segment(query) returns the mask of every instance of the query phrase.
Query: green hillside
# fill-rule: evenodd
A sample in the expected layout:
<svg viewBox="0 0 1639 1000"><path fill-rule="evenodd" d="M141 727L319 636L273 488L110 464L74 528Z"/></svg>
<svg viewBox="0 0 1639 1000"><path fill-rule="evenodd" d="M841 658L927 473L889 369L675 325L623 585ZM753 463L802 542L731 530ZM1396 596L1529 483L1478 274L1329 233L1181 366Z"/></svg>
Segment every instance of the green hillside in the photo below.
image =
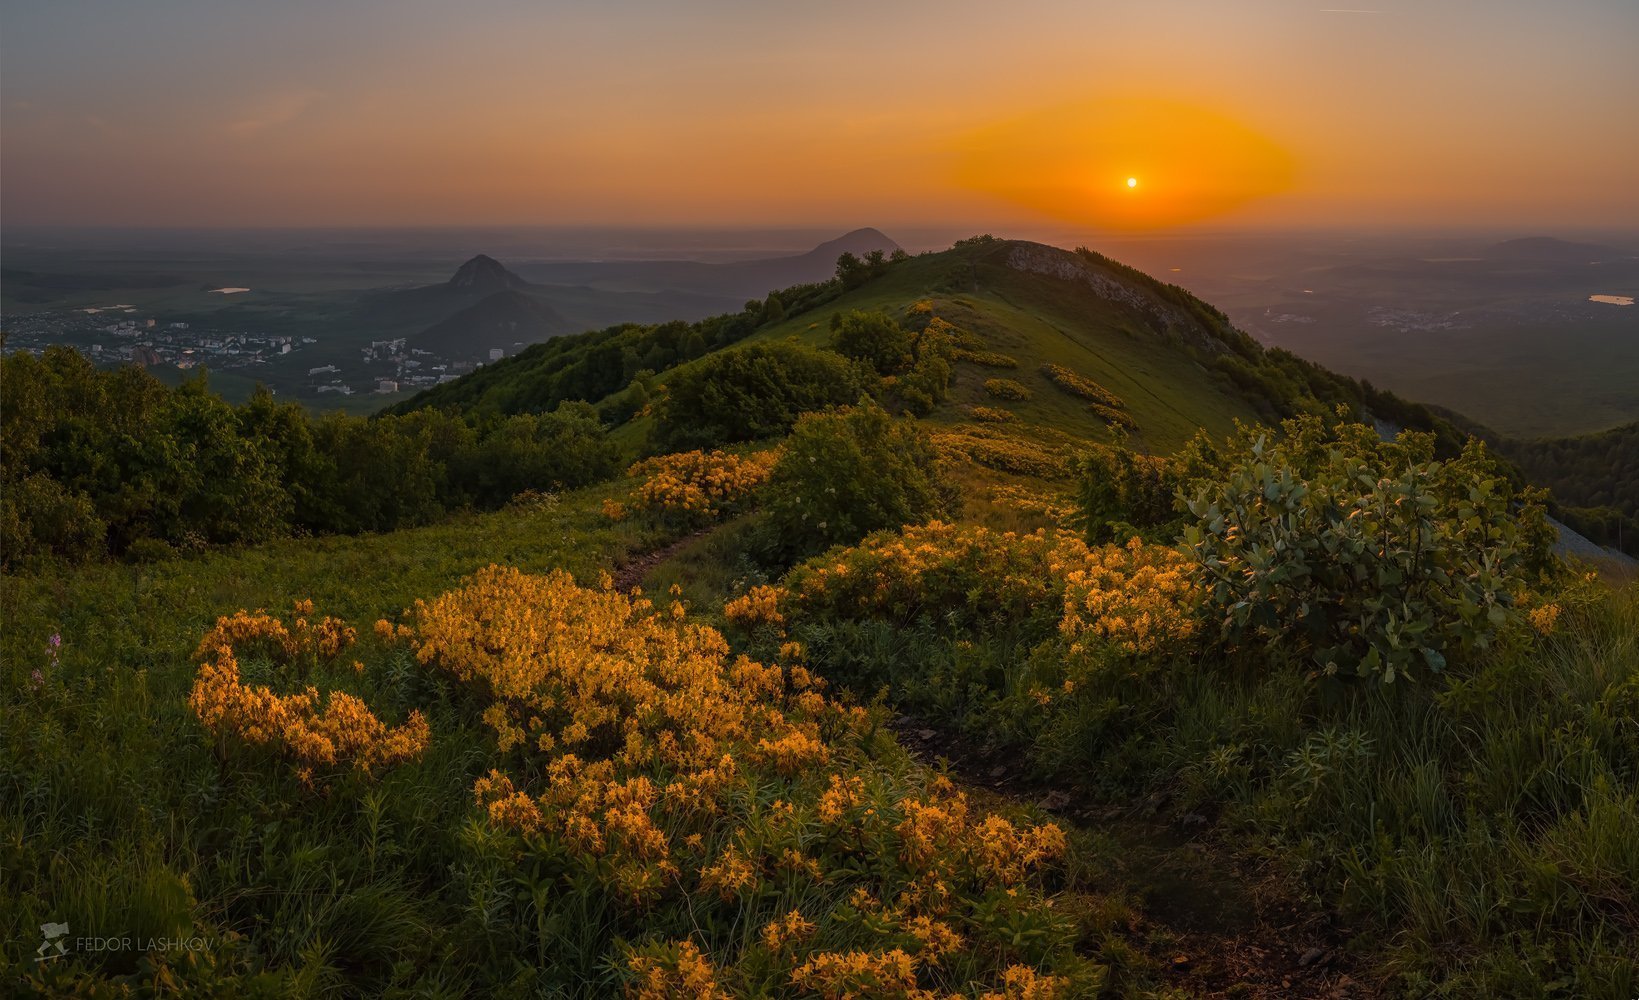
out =
<svg viewBox="0 0 1639 1000"><path fill-rule="evenodd" d="M102 372L68 349L4 358L0 470L0 977L16 995L987 999L1582 996L1630 1000L1639 978L1639 597L1554 558L1540 499L1506 466L1424 409L1246 339L1204 302L1095 254L979 237L937 255L842 257L835 280L778 291L725 317L564 335L370 418L310 415L263 393L231 406L199 379L170 389L138 370ZM1381 424L1428 428L1384 440Z"/></svg>
<svg viewBox="0 0 1639 1000"><path fill-rule="evenodd" d="M710 352L738 344L793 340L818 348L828 345L832 314L876 310L904 320L918 303L955 328L961 345L950 393L930 419L943 424L968 420L972 406L998 406L983 384L990 378L1009 378L1031 389L1030 399L1002 404L1024 424L1084 436L1105 437L1104 424L1081 399L1056 389L1042 373L1043 365L1060 365L1116 393L1136 423L1133 446L1157 454L1169 454L1200 429L1224 433L1238 420L1270 420L1339 406L1409 427L1440 430L1444 447L1456 447L1457 433L1428 411L1277 350L1265 350L1231 326L1221 313L1182 290L1090 252L1074 253L1034 243L979 237L944 251L865 264L831 282L779 291L737 313L690 324L618 327L555 340L399 403L391 412L448 407L471 412L508 413L545 410L564 399L587 398L618 425L617 438L640 451L650 428L619 396L636 375L654 371L646 397Z"/></svg>

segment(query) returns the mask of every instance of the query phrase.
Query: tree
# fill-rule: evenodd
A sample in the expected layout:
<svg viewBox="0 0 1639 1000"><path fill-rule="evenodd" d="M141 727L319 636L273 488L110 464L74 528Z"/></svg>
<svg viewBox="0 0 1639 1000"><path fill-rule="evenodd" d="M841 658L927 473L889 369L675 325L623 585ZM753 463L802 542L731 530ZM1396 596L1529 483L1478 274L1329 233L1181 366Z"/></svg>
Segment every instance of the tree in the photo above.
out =
<svg viewBox="0 0 1639 1000"><path fill-rule="evenodd" d="M909 368L913 361L913 337L885 312L852 310L845 314L833 314L831 320L831 347L840 354L864 362L883 375L899 374Z"/></svg>
<svg viewBox="0 0 1639 1000"><path fill-rule="evenodd" d="M679 371L665 384L665 394L656 405L655 445L662 450L678 450L758 439L786 433L802 413L849 404L875 381L857 365L837 354L789 342L750 345L714 353Z"/></svg>

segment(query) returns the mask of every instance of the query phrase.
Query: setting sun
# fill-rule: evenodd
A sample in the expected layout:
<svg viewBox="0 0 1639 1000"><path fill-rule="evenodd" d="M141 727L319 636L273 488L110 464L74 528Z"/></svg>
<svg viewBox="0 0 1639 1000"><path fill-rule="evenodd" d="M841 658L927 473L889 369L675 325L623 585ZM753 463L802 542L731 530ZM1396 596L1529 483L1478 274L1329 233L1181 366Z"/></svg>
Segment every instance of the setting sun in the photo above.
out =
<svg viewBox="0 0 1639 1000"><path fill-rule="evenodd" d="M1136 188L1138 182L1135 177L1129 177L1126 182L1127 188Z"/></svg>

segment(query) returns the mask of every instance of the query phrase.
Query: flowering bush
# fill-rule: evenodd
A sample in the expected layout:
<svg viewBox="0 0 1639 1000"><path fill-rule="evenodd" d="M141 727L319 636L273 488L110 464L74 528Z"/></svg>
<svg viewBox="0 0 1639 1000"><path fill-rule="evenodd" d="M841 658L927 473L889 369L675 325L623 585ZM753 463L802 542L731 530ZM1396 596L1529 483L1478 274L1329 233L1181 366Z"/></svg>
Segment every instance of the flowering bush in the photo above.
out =
<svg viewBox="0 0 1639 1000"><path fill-rule="evenodd" d="M1090 551L1085 561L1065 574L1064 613L1059 630L1071 643L1072 652L1080 652L1092 637L1127 654L1144 655L1185 650L1196 633L1201 594L1191 574L1193 561L1172 547L1146 544L1134 537L1126 546L1107 546Z"/></svg>
<svg viewBox="0 0 1639 1000"><path fill-rule="evenodd" d="M953 360L961 362L968 362L985 367L1005 369L1018 368L1018 360L1010 356L994 352L964 348L955 348Z"/></svg>
<svg viewBox="0 0 1639 1000"><path fill-rule="evenodd" d="M1064 452L1046 445L1010 436L996 428L963 427L958 429L931 435L932 444L948 459L969 461L975 464L1001 471L1047 479L1061 479L1068 475L1071 461Z"/></svg>
<svg viewBox="0 0 1639 1000"><path fill-rule="evenodd" d="M1001 484L991 490L990 499L993 504L1029 515L1045 518L1052 522L1063 524L1074 520L1077 510L1070 498L1046 493L1015 484Z"/></svg>
<svg viewBox="0 0 1639 1000"><path fill-rule="evenodd" d="M408 643L419 661L460 683L497 737L498 765L474 784L475 797L491 828L513 836L516 851L564 868L562 889L613 901L607 936L632 940L623 965L629 997L730 996L773 981L826 995L933 997L996 990L1018 996L1024 968L1063 964L1062 982L1091 983L1098 973L1072 955L1072 933L1053 917L1041 880L1065 850L1065 834L1052 824L1024 825L976 811L948 781L860 764L874 722L864 710L827 698L818 679L796 662L768 666L732 653L720 633L690 621L680 604L662 608L613 590L580 587L561 570L541 577L492 566L443 596L416 604L409 625L378 624L381 636ZM1044 930L1018 938L1012 923L986 915L1006 911ZM766 594L744 602L766 617ZM800 660L801 647L787 646L781 659Z"/></svg>
<svg viewBox="0 0 1639 1000"><path fill-rule="evenodd" d="M1124 403L1120 398L1098 383L1060 365L1050 363L1042 365L1040 372L1058 387L1068 393L1113 409L1124 409Z"/></svg>
<svg viewBox="0 0 1639 1000"><path fill-rule="evenodd" d="M1042 366L1041 373L1065 392L1089 400L1090 409L1109 425L1120 427L1130 431L1138 429L1136 422L1126 411L1124 401L1098 383L1061 366L1049 363Z"/></svg>
<svg viewBox="0 0 1639 1000"><path fill-rule="evenodd" d="M421 756L429 742L429 726L418 710L400 727L388 727L356 696L336 689L322 694L311 684L298 694L280 695L266 687L242 682L239 656L259 655L304 677L316 666L329 663L356 640L356 631L334 618L310 622L311 602L297 602L291 625L264 613L242 611L220 618L202 640L195 655L201 666L189 698L189 704L206 728L222 740L269 747L294 760L304 781L311 781L315 768L349 767L366 775Z"/></svg>
<svg viewBox="0 0 1639 1000"><path fill-rule="evenodd" d="M770 628L781 634L806 621L873 620L905 626L924 618L970 632L1006 627L1047 637L1056 630L1072 655L1098 650L1128 657L1185 652L1196 635L1202 595L1191 573L1193 561L1174 548L1131 540L1127 544L1090 548L1073 535L1040 531L1028 534L995 532L979 526L936 523L872 535L856 547L809 561L793 570L779 587L757 587L724 608L731 623L749 632Z"/></svg>
<svg viewBox="0 0 1639 1000"><path fill-rule="evenodd" d="M990 378L983 383L984 390L993 397L1000 399L1012 401L1022 401L1030 399L1033 395L1032 390L1015 380L1003 378Z"/></svg>
<svg viewBox="0 0 1639 1000"><path fill-rule="evenodd" d="M1086 558L1086 548L1077 540L1038 532L1026 535L993 532L983 527L935 522L897 532L880 532L865 539L859 546L803 564L789 573L781 590L765 588L756 593L756 604L775 609L762 617L764 621L788 619L799 613L806 618L867 618L907 624L926 614L966 627L1022 622L1040 617L1045 610L1054 622L1058 618L1062 580L1067 564Z"/></svg>
<svg viewBox="0 0 1639 1000"><path fill-rule="evenodd" d="M743 456L717 451L688 451L653 457L634 464L628 469L627 476L644 478L634 495L633 504L636 508L683 520L694 521L713 519L731 510L748 499L767 479L779 455L778 448ZM629 512L623 507L621 513L620 520Z"/></svg>
<svg viewBox="0 0 1639 1000"><path fill-rule="evenodd" d="M1016 419L1014 414L1009 411L997 408L981 406L974 406L970 411L973 417L980 422L997 423L1007 423Z"/></svg>

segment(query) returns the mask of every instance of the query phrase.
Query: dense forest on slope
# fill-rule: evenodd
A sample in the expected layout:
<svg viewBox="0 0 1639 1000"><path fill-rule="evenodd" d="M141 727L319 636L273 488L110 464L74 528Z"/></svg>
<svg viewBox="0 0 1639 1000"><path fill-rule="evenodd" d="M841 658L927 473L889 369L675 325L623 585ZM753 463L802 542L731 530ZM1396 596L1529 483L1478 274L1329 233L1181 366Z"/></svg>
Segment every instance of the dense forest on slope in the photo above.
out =
<svg viewBox="0 0 1639 1000"><path fill-rule="evenodd" d="M463 417L436 411L368 419L336 413L315 420L297 403L278 403L264 389L237 407L211 392L203 376L170 389L141 369L100 370L73 350L52 348L41 358L18 352L0 361L0 391L6 403L0 434L0 555L9 566L31 558L85 559L110 554L146 559L213 544L253 543L291 534L385 531L436 521L455 509L495 509L527 491L572 487L608 478L619 468L619 454L590 405L564 404L547 413Z"/></svg>
<svg viewBox="0 0 1639 1000"><path fill-rule="evenodd" d="M1557 503L1556 512L1566 522L1593 541L1639 555L1639 421L1599 433L1567 438L1547 439L1499 439L1495 445L1501 453L1517 464L1530 481L1550 485Z"/></svg>

